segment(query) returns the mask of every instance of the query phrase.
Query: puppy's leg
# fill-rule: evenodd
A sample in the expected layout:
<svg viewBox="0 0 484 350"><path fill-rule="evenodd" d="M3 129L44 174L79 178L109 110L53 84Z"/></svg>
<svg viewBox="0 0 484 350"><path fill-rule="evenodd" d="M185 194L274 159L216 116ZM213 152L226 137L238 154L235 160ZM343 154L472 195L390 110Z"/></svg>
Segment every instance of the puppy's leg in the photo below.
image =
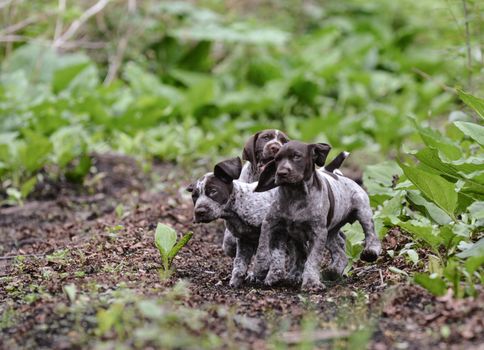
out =
<svg viewBox="0 0 484 350"><path fill-rule="evenodd" d="M310 248L308 257L306 261L302 278L302 289L309 291L320 291L326 287L321 283L319 271L323 256L323 252L328 235L328 231L325 224L323 225L318 225L319 227L313 234L314 240L312 245Z"/></svg>
<svg viewBox="0 0 484 350"><path fill-rule="evenodd" d="M346 255L346 245L345 238L344 234L340 231L333 231L328 234L328 238L326 246L330 252L332 261L330 266L329 266L324 273L326 278L331 280L335 280L342 277L343 272L346 267L348 263L348 259Z"/></svg>
<svg viewBox="0 0 484 350"><path fill-rule="evenodd" d="M228 229L226 228L224 232L224 234L222 248L225 254L230 257L235 257L236 255L236 239Z"/></svg>
<svg viewBox="0 0 484 350"><path fill-rule="evenodd" d="M269 271L265 279L264 283L269 286L273 286L281 282L285 277L285 264L286 260L287 240L287 236L282 232L272 232L270 238L271 262Z"/></svg>
<svg viewBox="0 0 484 350"><path fill-rule="evenodd" d="M291 249L288 249L289 255L289 273L287 279L290 284L295 285L300 285L302 281L302 274L304 269L304 265L306 260L306 255L304 251L296 241L292 240L288 240L288 247Z"/></svg>
<svg viewBox="0 0 484 350"><path fill-rule="evenodd" d="M250 282L257 283L264 281L270 266L271 253L269 248L269 244L271 235L270 229L271 230L270 224L265 220L264 220L261 227L261 232L256 253L254 260L253 272L248 278Z"/></svg>
<svg viewBox="0 0 484 350"><path fill-rule="evenodd" d="M241 286L246 276L248 267L255 250L255 246L252 244L244 241L239 238L236 242L238 243L236 245L237 249L236 256L234 260L233 269L231 279L229 283L231 287L237 288Z"/></svg>
<svg viewBox="0 0 484 350"><path fill-rule="evenodd" d="M381 244L375 232L371 209L368 204L367 205L359 206L356 212L356 218L360 223L363 229L365 236L365 242L364 249L359 257L364 261L371 262L377 259L381 252Z"/></svg>

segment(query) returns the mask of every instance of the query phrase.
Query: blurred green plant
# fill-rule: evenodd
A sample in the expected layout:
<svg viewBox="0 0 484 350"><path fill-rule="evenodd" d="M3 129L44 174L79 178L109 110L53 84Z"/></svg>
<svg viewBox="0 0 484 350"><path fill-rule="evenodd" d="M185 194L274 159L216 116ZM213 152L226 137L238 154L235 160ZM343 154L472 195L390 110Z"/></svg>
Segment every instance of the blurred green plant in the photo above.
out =
<svg viewBox="0 0 484 350"><path fill-rule="evenodd" d="M442 46L442 37L436 38L424 31L428 21L422 20L416 8L430 4L370 4L353 0L344 5L332 1L309 12L303 7L301 22L249 20L247 16L220 16L225 9L188 3L148 1L129 9L129 1L109 2L99 12L96 21L90 17L82 26L86 38L109 44L88 55L80 52L80 46L68 47L69 41L60 40L75 20L86 11L85 4L72 4L62 13L53 0L35 6L35 11L46 16L19 29L17 34L32 36L43 33L37 40L8 45L1 66L0 89L0 193L11 203L18 203L47 177L62 178L81 183L91 169L91 152L113 150L149 160L153 158L187 164L197 159L237 153L247 136L264 127L279 127L296 139L328 141L336 148L350 150L365 148L368 153L384 155L396 152L405 140L416 142L411 121L405 115L418 115L418 121L440 116L453 108L456 97L447 87L465 73L465 57L452 60L434 50ZM15 2L11 25L16 18L29 18L34 8L23 2ZM61 17L60 34L56 32L56 21L48 20L54 16ZM119 51L124 38L131 50ZM270 9L269 4L261 3L260 12ZM119 16L125 10L133 11L133 16ZM279 19L294 5L281 11ZM44 177L35 177L41 171Z"/></svg>

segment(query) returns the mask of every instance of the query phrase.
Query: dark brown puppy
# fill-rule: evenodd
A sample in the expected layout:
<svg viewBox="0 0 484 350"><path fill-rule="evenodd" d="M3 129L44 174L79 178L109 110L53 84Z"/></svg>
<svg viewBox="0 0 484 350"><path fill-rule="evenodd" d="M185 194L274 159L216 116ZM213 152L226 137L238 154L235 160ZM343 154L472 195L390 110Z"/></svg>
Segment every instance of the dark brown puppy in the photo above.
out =
<svg viewBox="0 0 484 350"><path fill-rule="evenodd" d="M270 270L265 279L266 284L273 285L285 277L285 245L288 240L294 241L299 249L298 260L293 267L293 280L302 277L302 288L307 289L320 289L323 285L320 280L319 273L323 249L329 241L334 240L338 235L342 226L357 220L361 225L365 234L365 246L360 259L367 261L375 261L381 251L381 243L376 236L368 194L357 184L348 178L323 171L316 170L316 166L323 166L331 147L327 144L308 144L292 141L283 146L272 161L266 165L260 177L256 191L268 191L278 187L274 201L262 224L254 274L259 280L265 273L267 256L271 256ZM337 265L334 272L338 274L343 271L344 266ZM338 261L344 261L342 256Z"/></svg>

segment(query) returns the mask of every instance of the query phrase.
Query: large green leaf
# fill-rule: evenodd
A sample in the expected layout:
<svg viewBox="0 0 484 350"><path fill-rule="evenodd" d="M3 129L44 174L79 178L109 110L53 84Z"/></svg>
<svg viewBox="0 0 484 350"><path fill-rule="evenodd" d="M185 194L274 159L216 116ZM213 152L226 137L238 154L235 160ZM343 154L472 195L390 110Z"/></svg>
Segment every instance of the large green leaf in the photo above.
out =
<svg viewBox="0 0 484 350"><path fill-rule="evenodd" d="M458 196L454 184L445 180L440 176L426 172L415 167L411 167L401 164L400 166L407 177L427 198L433 202L448 214L451 218L455 218L454 212L457 206L457 202Z"/></svg>
<svg viewBox="0 0 484 350"><path fill-rule="evenodd" d="M169 226L161 223L158 223L155 234L155 244L159 251L162 256L168 257L171 250L175 246L177 238L177 235L175 230Z"/></svg>
<svg viewBox="0 0 484 350"><path fill-rule="evenodd" d="M409 190L407 193L407 197L412 203L416 205L424 208L425 210L424 214L428 214L430 218L440 225L444 225L449 223L452 219L441 209L433 203L427 201L416 191Z"/></svg>
<svg viewBox="0 0 484 350"><path fill-rule="evenodd" d="M463 258L473 257L480 256L484 256L484 238L481 238L480 240L476 242L469 248L458 254L457 255L458 257Z"/></svg>
<svg viewBox="0 0 484 350"><path fill-rule="evenodd" d="M436 296L442 296L446 293L447 289L446 283L436 274L429 275L424 273L416 273L414 277L414 281L426 289L431 293Z"/></svg>
<svg viewBox="0 0 484 350"><path fill-rule="evenodd" d="M456 121L458 122L454 122L454 123L465 135L470 137L476 141L481 145L484 145L484 127L480 125L473 123L461 121Z"/></svg>
<svg viewBox="0 0 484 350"><path fill-rule="evenodd" d="M75 77L87 67L91 63L87 62L81 62L81 63L69 66L63 67L58 69L54 72L52 85L54 92L58 93L66 88Z"/></svg>
<svg viewBox="0 0 484 350"><path fill-rule="evenodd" d="M425 128L414 122L414 124L418 131L422 139L427 146L436 149L447 158L450 160L459 160L462 156L462 152L460 148L451 140L434 130L429 128Z"/></svg>
<svg viewBox="0 0 484 350"><path fill-rule="evenodd" d="M413 221L404 222L400 221L397 225L414 236L418 240L425 242L436 251L443 242L442 238L434 234L431 226L426 225L422 225L421 223Z"/></svg>
<svg viewBox="0 0 484 350"><path fill-rule="evenodd" d="M458 94L462 101L464 102L470 107L482 118L484 118L484 99L479 98L467 93L460 89L457 89Z"/></svg>

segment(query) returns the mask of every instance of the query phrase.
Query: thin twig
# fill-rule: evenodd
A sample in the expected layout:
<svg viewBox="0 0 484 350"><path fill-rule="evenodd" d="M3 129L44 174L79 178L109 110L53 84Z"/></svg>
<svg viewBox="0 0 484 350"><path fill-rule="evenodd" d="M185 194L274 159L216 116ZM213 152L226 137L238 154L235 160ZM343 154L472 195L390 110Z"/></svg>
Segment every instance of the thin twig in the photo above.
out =
<svg viewBox="0 0 484 350"><path fill-rule="evenodd" d="M65 42L72 38L85 22L87 21L93 16L104 9L104 8L111 0L100 0L81 15L79 19L75 20L65 32L58 38L54 42L53 46L57 48L61 46Z"/></svg>
<svg viewBox="0 0 484 350"><path fill-rule="evenodd" d="M281 338L284 343L291 344L296 344L300 343L304 341L315 342L329 340L337 338L344 338L349 336L350 332L346 330L319 330L311 332L300 332L298 331L286 332L281 335Z"/></svg>
<svg viewBox="0 0 484 350"><path fill-rule="evenodd" d="M58 11L55 29L54 34L54 44L57 39L58 39L62 32L63 26L63 18L66 7L66 0L59 0Z"/></svg>
<svg viewBox="0 0 484 350"><path fill-rule="evenodd" d="M9 5L11 5L9 4L13 1L11 0L5 0L1 2L0 3L0 9L1 9Z"/></svg>
<svg viewBox="0 0 484 350"><path fill-rule="evenodd" d="M131 18L134 14L136 10L136 0L128 0L128 14L129 12L128 26L124 35L119 41L115 55L111 58L109 67L107 75L103 83L104 85L108 85L116 78L119 69L122 63L124 55L128 45L131 35L133 31L132 25Z"/></svg>
<svg viewBox="0 0 484 350"><path fill-rule="evenodd" d="M432 76L425 72L419 69L414 67L413 69L412 67L412 71L426 79L435 83L441 87L444 90L448 92L455 93L455 89L446 85L443 83L438 81L432 77Z"/></svg>
<svg viewBox="0 0 484 350"><path fill-rule="evenodd" d="M28 41L30 38L26 36L18 35L7 35L3 36L0 36L0 42L12 43L15 42L21 42Z"/></svg>
<svg viewBox="0 0 484 350"><path fill-rule="evenodd" d="M43 257L46 255L44 254L23 254L25 255L21 255L5 256L0 256L0 260L9 260L14 259L18 257Z"/></svg>
<svg viewBox="0 0 484 350"><path fill-rule="evenodd" d="M465 22L465 27L467 55L468 77L468 90L472 90L471 86L472 82L472 58L471 53L472 55L470 39L469 19L468 15L467 2L466 0L462 0Z"/></svg>
<svg viewBox="0 0 484 350"><path fill-rule="evenodd" d="M51 13L44 13L44 14L33 16L19 22L11 25L7 27L0 31L0 35L11 34L26 27L31 24L35 23L39 21L47 18Z"/></svg>

